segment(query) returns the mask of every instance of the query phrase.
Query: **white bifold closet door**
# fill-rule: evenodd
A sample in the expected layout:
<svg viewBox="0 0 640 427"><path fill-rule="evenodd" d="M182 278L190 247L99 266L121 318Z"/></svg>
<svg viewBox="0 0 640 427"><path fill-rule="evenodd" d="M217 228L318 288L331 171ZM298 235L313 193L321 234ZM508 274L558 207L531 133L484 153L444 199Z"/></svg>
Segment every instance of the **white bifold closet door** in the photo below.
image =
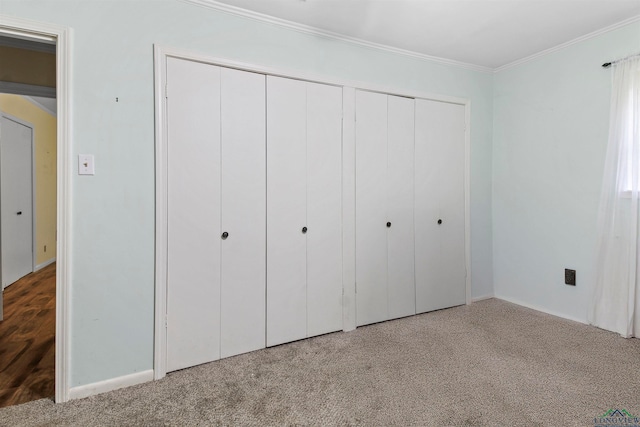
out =
<svg viewBox="0 0 640 427"><path fill-rule="evenodd" d="M221 357L227 357L265 347L266 227L266 152L265 75L223 68L221 72L221 136L222 140L221 203L222 236L228 232L228 236L222 243L221 280Z"/></svg>
<svg viewBox="0 0 640 427"><path fill-rule="evenodd" d="M167 288L167 371L173 371L218 359L220 355L220 261L221 257L220 236L220 68L194 62L170 58L167 62L167 79L173 93L167 102L168 133L167 156L168 179Z"/></svg>
<svg viewBox="0 0 640 427"><path fill-rule="evenodd" d="M283 78L267 76L267 331L267 345L271 346L342 329L341 168L342 90L338 87Z"/></svg>
<svg viewBox="0 0 640 427"><path fill-rule="evenodd" d="M363 325L409 315L415 314L413 202L414 99L357 90L356 95L356 259L357 325Z"/></svg>
<svg viewBox="0 0 640 427"><path fill-rule="evenodd" d="M418 313L460 305L466 303L465 221L464 192L464 173L465 109L463 105L424 100L416 100L415 181L415 203L416 309Z"/></svg>
<svg viewBox="0 0 640 427"><path fill-rule="evenodd" d="M172 371L264 347L265 309L265 76L170 57L167 61L168 98L167 103L167 186L168 190L167 235L167 371Z"/></svg>
<svg viewBox="0 0 640 427"><path fill-rule="evenodd" d="M388 236L388 301L389 319L397 318L415 314L414 237L414 99L394 96L388 96L387 170L387 218L391 225L387 230Z"/></svg>

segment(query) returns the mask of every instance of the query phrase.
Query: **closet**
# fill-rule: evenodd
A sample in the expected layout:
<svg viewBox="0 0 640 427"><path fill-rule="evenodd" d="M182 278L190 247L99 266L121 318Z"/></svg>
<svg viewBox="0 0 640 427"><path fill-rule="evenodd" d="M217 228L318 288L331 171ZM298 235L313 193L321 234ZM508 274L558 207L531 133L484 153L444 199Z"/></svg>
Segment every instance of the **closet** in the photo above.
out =
<svg viewBox="0 0 640 427"><path fill-rule="evenodd" d="M267 76L267 345L271 346L342 329L342 213L341 208L342 88L279 77Z"/></svg>
<svg viewBox="0 0 640 427"><path fill-rule="evenodd" d="M163 144L157 153L166 162L157 182L164 189L166 233L158 239L165 248L166 279L158 293L166 297L166 317L157 316L166 324L166 349L160 341L159 354L166 350L166 372L172 371L251 351L343 329L343 304L347 327L360 326L466 303L465 196L465 107L458 104L418 99L250 72L167 56ZM343 277L348 277L349 288L343 286Z"/></svg>
<svg viewBox="0 0 640 427"><path fill-rule="evenodd" d="M342 88L334 86L270 76L168 57L167 73L167 372L278 344L342 329Z"/></svg>
<svg viewBox="0 0 640 427"><path fill-rule="evenodd" d="M415 99L357 90L355 106L356 120L356 322L359 326L466 303L466 285L464 177L465 110L463 105L420 99Z"/></svg>

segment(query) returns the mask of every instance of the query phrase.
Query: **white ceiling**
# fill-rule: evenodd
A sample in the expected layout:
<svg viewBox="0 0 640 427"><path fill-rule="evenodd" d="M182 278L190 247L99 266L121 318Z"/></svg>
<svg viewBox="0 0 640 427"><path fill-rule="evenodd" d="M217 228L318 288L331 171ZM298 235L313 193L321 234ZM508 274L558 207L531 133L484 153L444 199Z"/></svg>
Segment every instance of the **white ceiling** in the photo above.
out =
<svg viewBox="0 0 640 427"><path fill-rule="evenodd" d="M388 0L218 0L218 2L365 41L426 55L494 69L498 68L604 28L640 15L640 0Z"/></svg>

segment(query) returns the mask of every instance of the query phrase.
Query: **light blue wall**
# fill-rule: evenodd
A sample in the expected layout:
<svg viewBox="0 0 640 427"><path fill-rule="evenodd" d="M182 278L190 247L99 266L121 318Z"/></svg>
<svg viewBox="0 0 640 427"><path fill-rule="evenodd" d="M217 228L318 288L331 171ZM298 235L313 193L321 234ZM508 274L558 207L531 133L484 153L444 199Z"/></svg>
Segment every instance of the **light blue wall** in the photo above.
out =
<svg viewBox="0 0 640 427"><path fill-rule="evenodd" d="M96 157L96 176L90 177L73 175L72 185L73 221L72 229L73 279L71 286L71 386L83 385L152 368L153 344L154 262L154 135L153 44L190 50L204 54L272 67L284 67L331 77L356 80L403 89L468 98L472 100L471 151L472 294L476 296L492 295L491 157L493 112L492 75L451 67L305 34L171 0L145 1L55 1L1 0L0 13L74 28L73 71L73 153L93 153Z"/></svg>
<svg viewBox="0 0 640 427"><path fill-rule="evenodd" d="M586 321L587 306L594 281L594 269L597 214L608 132L609 110L611 86L611 71L600 67L602 63L640 51L640 22L629 25L568 47L525 64L497 73L494 83L493 210L495 295L581 321ZM577 269L577 287L564 285L564 268Z"/></svg>

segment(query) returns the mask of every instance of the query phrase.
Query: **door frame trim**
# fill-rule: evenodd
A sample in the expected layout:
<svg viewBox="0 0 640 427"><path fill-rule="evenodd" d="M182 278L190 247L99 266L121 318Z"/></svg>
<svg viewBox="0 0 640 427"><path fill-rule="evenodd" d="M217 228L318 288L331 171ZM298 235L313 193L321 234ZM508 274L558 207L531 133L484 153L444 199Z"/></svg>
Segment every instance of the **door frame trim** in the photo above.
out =
<svg viewBox="0 0 640 427"><path fill-rule="evenodd" d="M35 156L35 126L29 122L0 110L0 115L19 124L31 129L31 154L30 158L31 172L31 216L31 228L32 232L31 247L31 272L36 272L36 266L37 257L36 252L36 179ZM0 243L0 255L2 252L2 248ZM2 265L0 260L0 275ZM0 192L0 198L1 196L1 190Z"/></svg>
<svg viewBox="0 0 640 427"><path fill-rule="evenodd" d="M56 47L57 136L57 220L57 227L56 306L55 373L55 399L57 403L69 401L70 369L70 293L72 264L71 249L71 222L72 218L71 179L72 116L72 43L73 33L71 28L4 15L0 15L0 35L30 39L38 42L55 43Z"/></svg>
<svg viewBox="0 0 640 427"><path fill-rule="evenodd" d="M167 118L166 105L167 91L166 87L167 75L166 65L167 56L158 46L154 44L154 88L155 158L155 285L153 375L154 381L165 377L167 370L167 321L166 317L167 309L167 246L168 208L167 193L168 189L167 134Z"/></svg>
<svg viewBox="0 0 640 427"><path fill-rule="evenodd" d="M354 219L350 215L354 214L353 200L348 203L346 199L349 195L355 196L355 182L352 177L345 181L345 175L352 173L355 177L355 144L353 106L346 93L356 93L351 89L358 89L400 96L425 99L462 105L465 107L465 157L464 174L465 225L466 305L471 304L470 182L470 151L471 103L470 99L383 86L366 82L335 78L283 67L267 67L208 55L193 51L154 44L155 162L155 305L154 332L154 379L162 379L166 374L166 353L167 273L166 269L167 257L167 160L166 144L167 138L167 125L166 104L167 90L166 60L170 57L263 74L343 87L343 271L343 331L353 330L356 326L355 297L355 240Z"/></svg>

